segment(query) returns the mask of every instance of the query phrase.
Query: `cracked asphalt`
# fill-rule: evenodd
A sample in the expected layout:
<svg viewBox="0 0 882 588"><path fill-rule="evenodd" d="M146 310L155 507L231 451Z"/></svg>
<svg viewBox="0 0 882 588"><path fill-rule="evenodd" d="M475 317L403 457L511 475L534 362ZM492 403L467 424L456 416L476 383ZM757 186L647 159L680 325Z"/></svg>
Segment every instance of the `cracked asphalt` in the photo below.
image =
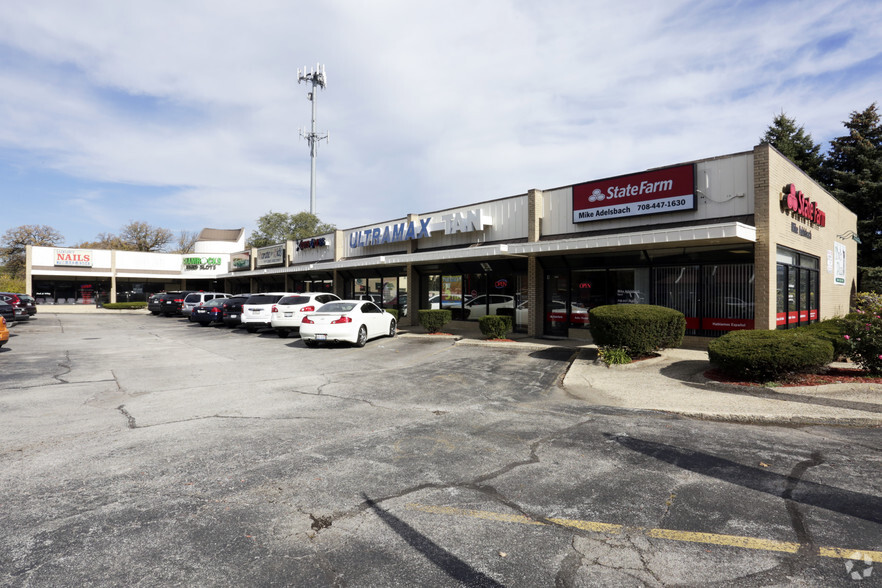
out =
<svg viewBox="0 0 882 588"><path fill-rule="evenodd" d="M561 384L574 357L573 349L520 350L456 345L451 341L401 337L372 340L366 347L306 348L299 339L187 324L186 320L139 315L42 315L15 327L0 356L0 586L856 586L879 585L882 569L882 435L880 428L760 425L703 421L669 414L590 404L570 394Z"/></svg>

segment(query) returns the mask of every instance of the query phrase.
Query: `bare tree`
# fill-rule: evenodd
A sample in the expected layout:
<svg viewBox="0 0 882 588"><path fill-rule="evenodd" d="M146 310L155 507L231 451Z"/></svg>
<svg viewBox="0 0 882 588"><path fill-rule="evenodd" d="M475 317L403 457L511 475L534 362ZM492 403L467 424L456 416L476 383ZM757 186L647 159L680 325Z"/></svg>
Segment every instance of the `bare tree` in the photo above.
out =
<svg viewBox="0 0 882 588"><path fill-rule="evenodd" d="M64 237L54 228L46 225L24 225L6 230L0 243L0 257L5 263L5 272L15 278L24 278L26 269L26 246L56 246L63 241Z"/></svg>
<svg viewBox="0 0 882 588"><path fill-rule="evenodd" d="M198 238L198 232L193 231L180 230L177 241L177 246L173 253L179 253L181 254L192 253L196 242Z"/></svg>
<svg viewBox="0 0 882 588"><path fill-rule="evenodd" d="M122 242L128 246L127 248L136 251L152 252L161 251L174 239L173 233L168 229L158 227L154 227L145 222L137 221L132 221L123 228L119 236Z"/></svg>

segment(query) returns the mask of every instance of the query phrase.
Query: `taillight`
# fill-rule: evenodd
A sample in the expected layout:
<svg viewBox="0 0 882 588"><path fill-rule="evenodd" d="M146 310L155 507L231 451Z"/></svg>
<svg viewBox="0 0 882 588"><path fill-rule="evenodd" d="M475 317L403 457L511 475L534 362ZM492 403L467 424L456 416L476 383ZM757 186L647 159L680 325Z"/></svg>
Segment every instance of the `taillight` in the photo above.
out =
<svg viewBox="0 0 882 588"><path fill-rule="evenodd" d="M272 308L271 312L273 313L277 313L278 311L278 309L276 305L273 305Z"/></svg>
<svg viewBox="0 0 882 588"><path fill-rule="evenodd" d="M313 312L315 311L315 307L313 306L305 306L300 309L301 312Z"/></svg>
<svg viewBox="0 0 882 588"><path fill-rule="evenodd" d="M174 299L174 302L177 303L183 303L183 299Z"/></svg>
<svg viewBox="0 0 882 588"><path fill-rule="evenodd" d="M330 322L332 323L330 324L338 324L351 323L352 321L351 317L345 316L341 316L340 318Z"/></svg>
<svg viewBox="0 0 882 588"><path fill-rule="evenodd" d="M314 324L314 320L313 322L308 316L304 316L301 322L303 323L301 324Z"/></svg>

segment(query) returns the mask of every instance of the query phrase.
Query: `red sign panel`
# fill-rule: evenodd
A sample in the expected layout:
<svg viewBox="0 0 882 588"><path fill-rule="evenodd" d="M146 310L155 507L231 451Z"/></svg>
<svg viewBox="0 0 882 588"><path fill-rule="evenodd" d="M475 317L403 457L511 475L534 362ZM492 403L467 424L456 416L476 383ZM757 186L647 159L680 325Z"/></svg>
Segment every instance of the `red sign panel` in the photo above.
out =
<svg viewBox="0 0 882 588"><path fill-rule="evenodd" d="M692 164L679 166L591 182L573 186L573 222L576 223L695 209L694 168Z"/></svg>

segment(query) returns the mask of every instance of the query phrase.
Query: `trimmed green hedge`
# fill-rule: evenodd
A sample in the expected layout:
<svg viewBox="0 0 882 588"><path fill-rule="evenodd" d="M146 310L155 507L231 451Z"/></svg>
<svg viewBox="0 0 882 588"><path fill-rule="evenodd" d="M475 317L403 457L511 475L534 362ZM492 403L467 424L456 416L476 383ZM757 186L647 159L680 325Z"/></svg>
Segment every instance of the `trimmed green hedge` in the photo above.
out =
<svg viewBox="0 0 882 588"><path fill-rule="evenodd" d="M430 333L436 333L440 331L443 326L452 320L452 314L450 310L446 309L424 309L418 311L418 316L419 324L423 327Z"/></svg>
<svg viewBox="0 0 882 588"><path fill-rule="evenodd" d="M399 313L398 309L388 308L383 310L386 310L384 311L393 315L397 324L399 317Z"/></svg>
<svg viewBox="0 0 882 588"><path fill-rule="evenodd" d="M486 315L478 319L480 331L489 339L504 339L512 330L512 316L490 315Z"/></svg>
<svg viewBox="0 0 882 588"><path fill-rule="evenodd" d="M834 318L793 329L781 331L787 333L807 333L817 338L828 341L833 345L833 355L834 359L847 356L849 349L849 341L845 338L846 330L846 319L840 318Z"/></svg>
<svg viewBox="0 0 882 588"><path fill-rule="evenodd" d="M804 373L816 373L833 360L833 344L828 340L819 338L814 334L802 328L786 331L765 331L747 330L733 331L711 342L708 347L709 360L730 376L761 382L785 380L795 374Z"/></svg>
<svg viewBox="0 0 882 588"><path fill-rule="evenodd" d="M112 310L119 309L147 309L147 302L119 302L117 303L106 303L102 305L103 308Z"/></svg>
<svg viewBox="0 0 882 588"><path fill-rule="evenodd" d="M618 347L627 348L629 354L633 357L645 355L660 349L680 346L685 332L685 316L678 311L661 306L641 304L602 305L591 309L589 317L589 327L595 344L601 347Z"/></svg>

